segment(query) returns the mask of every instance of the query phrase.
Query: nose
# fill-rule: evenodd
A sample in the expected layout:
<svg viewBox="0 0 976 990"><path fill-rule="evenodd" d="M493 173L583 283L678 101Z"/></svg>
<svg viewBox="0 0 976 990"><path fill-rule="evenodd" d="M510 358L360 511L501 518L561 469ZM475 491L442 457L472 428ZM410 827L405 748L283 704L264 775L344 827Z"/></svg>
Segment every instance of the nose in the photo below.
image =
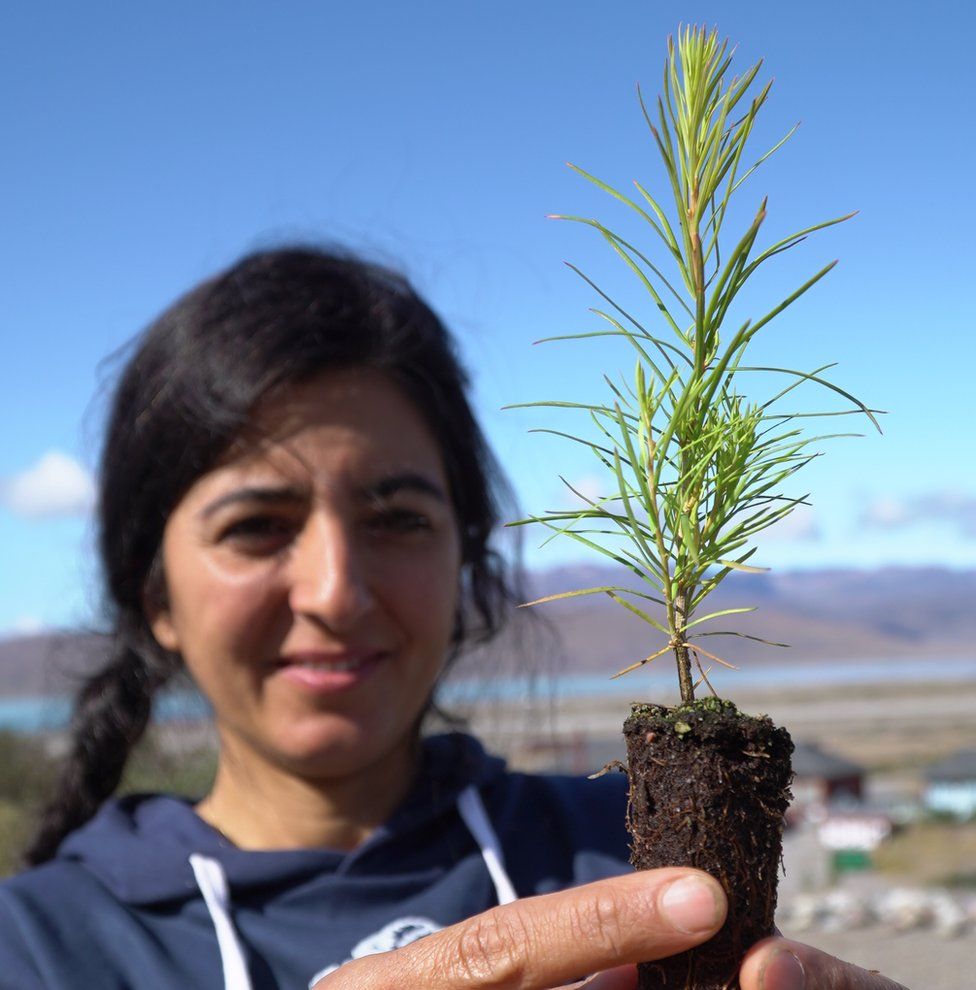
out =
<svg viewBox="0 0 976 990"><path fill-rule="evenodd" d="M289 603L293 613L308 617L338 634L348 631L367 614L375 604L363 550L358 546L352 526L344 519L321 515L312 518L294 546L290 567Z"/></svg>

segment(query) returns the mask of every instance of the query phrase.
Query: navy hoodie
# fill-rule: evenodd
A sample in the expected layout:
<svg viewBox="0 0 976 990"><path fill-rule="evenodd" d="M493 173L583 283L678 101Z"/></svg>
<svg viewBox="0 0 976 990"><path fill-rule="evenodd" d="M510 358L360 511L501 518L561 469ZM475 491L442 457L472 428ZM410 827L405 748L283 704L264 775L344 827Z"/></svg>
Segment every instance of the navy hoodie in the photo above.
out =
<svg viewBox="0 0 976 990"><path fill-rule="evenodd" d="M0 884L0 990L95 988L99 990L217 990L301 990L349 958L397 947L510 899L544 893L627 871L626 791L624 775L610 774L596 780L511 773L472 738L457 734L426 739L420 774L409 796L388 822L351 853L319 849L269 852L239 850L196 815L189 801L168 796L139 795L112 802L63 842L54 860Z"/></svg>

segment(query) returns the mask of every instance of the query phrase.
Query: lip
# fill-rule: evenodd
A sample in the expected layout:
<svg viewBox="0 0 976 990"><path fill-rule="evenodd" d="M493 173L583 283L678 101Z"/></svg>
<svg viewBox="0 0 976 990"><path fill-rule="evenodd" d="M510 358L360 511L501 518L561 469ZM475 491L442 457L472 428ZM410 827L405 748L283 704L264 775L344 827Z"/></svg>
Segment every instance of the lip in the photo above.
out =
<svg viewBox="0 0 976 990"><path fill-rule="evenodd" d="M290 684L313 693L326 695L351 690L369 679L386 655L380 650L348 649L339 651L297 651L280 658L275 665L276 675Z"/></svg>

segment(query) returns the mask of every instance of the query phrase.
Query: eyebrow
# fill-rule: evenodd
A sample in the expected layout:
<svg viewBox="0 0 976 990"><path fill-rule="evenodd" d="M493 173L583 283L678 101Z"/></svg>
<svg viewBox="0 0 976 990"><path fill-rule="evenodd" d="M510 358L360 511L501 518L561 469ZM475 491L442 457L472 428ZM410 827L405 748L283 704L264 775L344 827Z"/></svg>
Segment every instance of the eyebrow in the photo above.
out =
<svg viewBox="0 0 976 990"><path fill-rule="evenodd" d="M227 506L240 503L278 504L285 503L298 503L306 500L306 495L301 489L291 486L248 486L231 491L219 497L207 505L200 514L202 518L208 518Z"/></svg>
<svg viewBox="0 0 976 990"><path fill-rule="evenodd" d="M386 477L373 484L366 486L363 490L365 497L373 499L381 499L386 498L401 491L413 491L428 495L442 502L448 502L447 495L441 487L424 475L416 472L404 472Z"/></svg>
<svg viewBox="0 0 976 990"><path fill-rule="evenodd" d="M306 502L308 495L306 491L294 486L247 486L224 494L207 505L201 512L201 518L208 518L228 506L242 503L267 505L294 504ZM404 472L383 478L376 482L362 487L357 494L365 501L386 499L402 491L413 491L428 495L443 503L448 501L447 495L441 487L422 474L414 472Z"/></svg>

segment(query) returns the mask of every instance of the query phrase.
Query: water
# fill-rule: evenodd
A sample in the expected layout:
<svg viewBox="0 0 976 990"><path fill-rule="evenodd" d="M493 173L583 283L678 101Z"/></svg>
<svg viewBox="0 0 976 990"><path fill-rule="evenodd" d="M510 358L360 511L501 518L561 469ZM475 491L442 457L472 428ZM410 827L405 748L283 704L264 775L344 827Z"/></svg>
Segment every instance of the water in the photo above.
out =
<svg viewBox="0 0 976 990"><path fill-rule="evenodd" d="M711 671L708 676L713 685L731 695L744 689L804 687L886 683L955 682L976 679L976 657L933 660L929 658L915 662L903 659L894 662L881 660L808 662L747 669ZM647 696L676 691L677 679L671 666L654 671L635 672L614 681L604 675L570 675L552 679L545 687L556 699L605 698ZM461 682L445 685L440 697L447 703L470 703L476 701L516 701L530 694L531 684L527 679L505 678L486 682Z"/></svg>
<svg viewBox="0 0 976 990"><path fill-rule="evenodd" d="M759 687L780 688L886 683L940 683L976 679L976 662L975 658L963 658L884 661L833 661L798 663L711 673L710 680L725 693L734 695L737 691ZM439 698L448 705L487 701L515 702L532 694L551 692L555 699L651 696L674 691L676 680L671 668L636 673L614 681L603 675L571 675L533 683L524 678L501 678L489 681L459 681L445 685ZM63 698L24 697L0 699L0 728L20 732L56 731L66 727L70 719L70 700ZM210 717L210 707L198 694L186 691L167 693L159 699L153 716L157 723L200 720Z"/></svg>
<svg viewBox="0 0 976 990"><path fill-rule="evenodd" d="M25 697L0 699L0 729L26 733L42 731L56 731L67 727L71 713L71 701L65 698ZM155 706L154 721L162 723L177 721L195 721L210 717L211 709L204 699L194 692L185 691L166 694L161 697Z"/></svg>

